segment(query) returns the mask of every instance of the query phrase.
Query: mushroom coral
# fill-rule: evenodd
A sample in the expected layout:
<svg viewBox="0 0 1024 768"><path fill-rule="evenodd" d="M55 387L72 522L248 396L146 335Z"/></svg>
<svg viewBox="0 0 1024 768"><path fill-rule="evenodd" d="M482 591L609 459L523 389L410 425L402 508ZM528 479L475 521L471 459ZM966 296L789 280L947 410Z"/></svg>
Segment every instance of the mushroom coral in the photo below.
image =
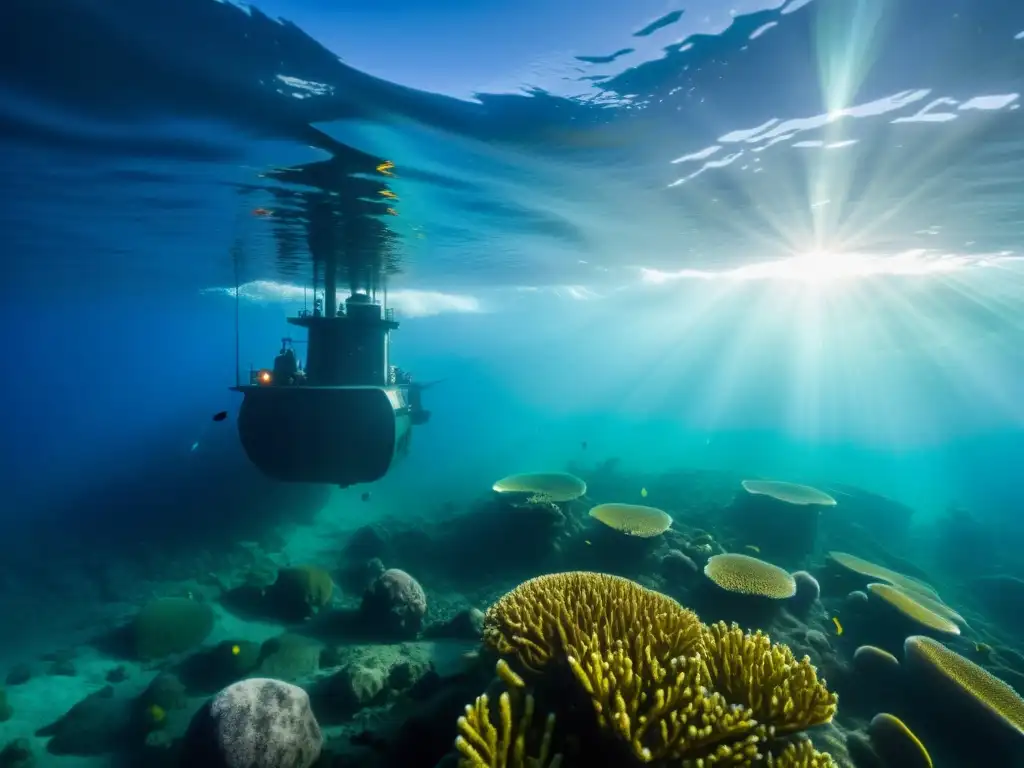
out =
<svg viewBox="0 0 1024 768"><path fill-rule="evenodd" d="M922 594L935 600L939 599L938 594L933 587L919 580L897 572L885 567L848 553L837 551L830 551L827 556L830 561L851 572L869 579L888 583L911 592Z"/></svg>
<svg viewBox="0 0 1024 768"><path fill-rule="evenodd" d="M750 494L767 496L784 503L799 506L836 506L836 500L828 494L813 487L784 481L743 480L741 484L745 491Z"/></svg>
<svg viewBox="0 0 1024 768"><path fill-rule="evenodd" d="M906 660L913 663L935 680L944 684L946 690L952 694L952 701L961 705L966 704L978 707L997 722L1024 737L1024 699L1008 684L936 640L923 636L912 636L906 639L904 646Z"/></svg>
<svg viewBox="0 0 1024 768"><path fill-rule="evenodd" d="M888 713L879 713L870 722L868 731L872 743L877 751L883 758L886 765L898 766L902 768L933 768L933 762L925 746L907 725L897 717Z"/></svg>
<svg viewBox="0 0 1024 768"><path fill-rule="evenodd" d="M589 516L609 527L627 535L643 538L651 538L660 535L670 528L673 522L671 516L662 510L648 506L619 503L609 503L596 506L590 510Z"/></svg>
<svg viewBox="0 0 1024 768"><path fill-rule="evenodd" d="M584 480L568 473L556 472L533 472L506 476L493 484L492 490L498 493L528 494L532 496L559 503L572 501L586 494L587 486Z"/></svg>
<svg viewBox="0 0 1024 768"><path fill-rule="evenodd" d="M745 480L741 484L741 490L725 512L736 537L742 537L742 543L755 545L769 557L784 561L790 568L801 562L815 550L821 511L836 506L836 499L813 487L780 481Z"/></svg>
<svg viewBox="0 0 1024 768"><path fill-rule="evenodd" d="M787 571L763 560L738 553L726 553L711 557L703 570L705 575L718 586L730 592L776 599L784 599L792 597L796 592L796 583L794 577Z"/></svg>
<svg viewBox="0 0 1024 768"><path fill-rule="evenodd" d="M918 598L914 593L889 584L873 583L867 587L871 595L878 597L916 625L925 629L949 635L960 635L960 627L951 619L932 609L938 604L930 600L931 605L924 603L925 597Z"/></svg>
<svg viewBox="0 0 1024 768"><path fill-rule="evenodd" d="M541 677L556 667L569 668L573 682L591 701L599 730L623 744L638 762L667 761L682 768L769 765L781 768L827 768L835 763L798 736L804 730L830 721L836 710L836 695L828 691L808 659L796 660L787 645L775 644L763 633L746 634L737 625L703 625L696 614L669 598L626 579L599 573L573 572L536 577L520 585L493 604L485 616L484 644Z"/></svg>

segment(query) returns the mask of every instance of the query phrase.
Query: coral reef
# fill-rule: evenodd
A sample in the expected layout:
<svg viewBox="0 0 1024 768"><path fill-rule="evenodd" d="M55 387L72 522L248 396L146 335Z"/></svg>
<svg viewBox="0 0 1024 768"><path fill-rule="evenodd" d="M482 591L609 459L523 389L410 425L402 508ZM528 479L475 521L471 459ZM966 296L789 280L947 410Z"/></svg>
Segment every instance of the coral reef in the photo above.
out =
<svg viewBox="0 0 1024 768"><path fill-rule="evenodd" d="M902 543L876 540L870 526L883 525L883 510L899 506L848 487L822 486L839 504L820 513L820 504L785 504L762 523L774 526L763 541L733 525L734 495L765 496L742 489L740 476L687 470L661 473L625 471L620 463L501 480L476 500L440 503L419 513L374 513L382 502L351 499L369 513L345 521L335 514L300 547L285 547L289 532L231 545L228 556L200 555L190 571L134 591L87 644L63 638L53 651L9 662L0 688L0 768L27 768L42 755L59 768L65 754L151 768L233 765L250 758L256 723L292 753L296 765L316 768L573 768L573 766L776 766L780 768L909 768L977 764L980 743L988 764L1017 765L1024 752L1024 648L1014 632L1018 602L1024 603L1018 575L997 570L951 581L943 571L923 572L928 538L908 538L909 511L892 524ZM290 715L256 702L248 708L215 704L239 686L264 686ZM817 507L814 546L783 541L811 530L800 526L801 507ZM41 692L67 685L68 695L44 709L37 703ZM817 552L827 543L849 551ZM225 738L242 750L233 758Z"/></svg>
<svg viewBox="0 0 1024 768"><path fill-rule="evenodd" d="M573 572L536 577L513 589L488 610L485 621L484 643L532 674L557 674L560 668L570 670L575 684L591 702L599 732L621 744L636 761L677 760L682 765L751 764L763 760L772 765L831 765L830 758L786 737L832 720L837 698L826 689L807 658L797 661L787 647L775 644L763 633L745 634L738 626L703 625L696 614L663 595L622 578L598 573Z"/></svg>

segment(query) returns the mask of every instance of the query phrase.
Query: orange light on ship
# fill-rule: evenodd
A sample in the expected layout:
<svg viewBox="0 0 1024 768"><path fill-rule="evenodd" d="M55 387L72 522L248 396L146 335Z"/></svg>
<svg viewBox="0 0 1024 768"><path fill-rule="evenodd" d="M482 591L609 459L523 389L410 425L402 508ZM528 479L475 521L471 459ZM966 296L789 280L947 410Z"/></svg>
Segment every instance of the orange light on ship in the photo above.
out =
<svg viewBox="0 0 1024 768"><path fill-rule="evenodd" d="M270 371L266 370L260 370L257 376L258 381L262 385L269 385L272 381L272 376Z"/></svg>

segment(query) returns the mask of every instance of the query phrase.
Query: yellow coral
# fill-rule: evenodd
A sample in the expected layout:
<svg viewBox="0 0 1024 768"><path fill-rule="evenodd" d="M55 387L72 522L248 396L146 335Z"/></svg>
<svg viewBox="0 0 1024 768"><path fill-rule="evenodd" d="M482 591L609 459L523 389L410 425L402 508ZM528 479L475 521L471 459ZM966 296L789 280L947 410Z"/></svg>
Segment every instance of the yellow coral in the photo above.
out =
<svg viewBox="0 0 1024 768"><path fill-rule="evenodd" d="M566 662L593 704L600 728L622 739L641 762L669 761L681 768L752 765L770 757L781 768L823 768L832 764L829 757L776 739L832 719L837 698L826 689L806 657L798 662L786 646L774 645L764 633L746 635L737 627L702 625L695 614L668 598L623 578L599 574L575 572L538 577L519 586L492 606L485 617L484 640L490 647L537 672L558 661Z"/></svg>
<svg viewBox="0 0 1024 768"><path fill-rule="evenodd" d="M767 768L836 768L836 763L830 755L816 751L810 741L805 739L799 742L789 744L775 756L769 754L766 761Z"/></svg>
<svg viewBox="0 0 1024 768"><path fill-rule="evenodd" d="M1024 735L1024 700L1012 687L983 668L933 639L923 636L911 636L905 640L904 647L905 658L909 662L916 662L928 672L937 676L940 681L945 682L953 693L963 698L953 700L958 704L962 701L973 702L986 710L995 718L1019 733Z"/></svg>
<svg viewBox="0 0 1024 768"><path fill-rule="evenodd" d="M888 713L880 713L871 720L868 729L872 744L887 765L897 765L903 768L933 768L933 762L925 746L904 722L895 716Z"/></svg>
<svg viewBox="0 0 1024 768"><path fill-rule="evenodd" d="M532 496L540 496L555 502L567 502L572 501L586 494L587 486L585 481L568 473L558 472L535 472L507 476L494 483L492 489L498 493L530 494Z"/></svg>
<svg viewBox="0 0 1024 768"><path fill-rule="evenodd" d="M939 596L935 589L926 583L850 554L838 551L829 551L828 556L829 560L850 571L859 575L889 583L914 593L921 593L938 601Z"/></svg>
<svg viewBox="0 0 1024 768"><path fill-rule="evenodd" d="M496 665L496 673L501 680L505 683L508 688L512 689L516 689L525 687L525 683L522 678L514 671L504 659L499 659Z"/></svg>
<svg viewBox="0 0 1024 768"><path fill-rule="evenodd" d="M960 630L957 624L952 620L932 609L924 602L927 598L923 595L919 597L914 593L889 584L877 583L867 584L868 592L880 598L907 618L926 629L951 635L960 635ZM934 605L935 601L928 601Z"/></svg>
<svg viewBox="0 0 1024 768"><path fill-rule="evenodd" d="M814 667L807 656L798 661L788 646L772 643L769 636L760 631L746 635L739 626L720 622L706 628L707 663L713 688L723 694L728 701L740 703L750 708L757 722L771 727L775 734L789 734L831 721L837 709L837 696L826 688L824 680L819 681Z"/></svg>
<svg viewBox="0 0 1024 768"><path fill-rule="evenodd" d="M628 535L643 538L650 538L660 535L670 528L673 522L672 517L660 509L648 506L618 503L608 503L593 507L588 515L609 527Z"/></svg>
<svg viewBox="0 0 1024 768"><path fill-rule="evenodd" d="M737 553L727 553L712 556L705 565L704 573L715 584L725 590L736 593L778 599L785 599L793 596L796 592L796 584L792 575L785 570L765 561L750 556Z"/></svg>
<svg viewBox="0 0 1024 768"><path fill-rule="evenodd" d="M857 648L853 655L853 661L858 671L890 674L899 672L900 662L893 654L883 649L870 645L862 645Z"/></svg>
<svg viewBox="0 0 1024 768"><path fill-rule="evenodd" d="M527 744L528 739L535 741L536 730L533 726L535 705L533 697L528 694L524 698L521 717L514 721L512 698L508 692L503 692L499 699L498 725L492 724L488 696L484 693L476 699L473 705L466 705L465 714L457 720L459 735L456 740L456 747L460 755L459 768L558 768L561 764L561 754L551 754L551 744L554 734L555 716L551 714L547 716L539 744Z"/></svg>
<svg viewBox="0 0 1024 768"><path fill-rule="evenodd" d="M894 586L893 589L899 589L905 593L916 602L930 611L961 626L968 626L966 619L954 609L940 600L931 597L919 590L904 587Z"/></svg>
<svg viewBox="0 0 1024 768"><path fill-rule="evenodd" d="M764 730L758 728L749 709L731 706L719 693L710 690L707 669L699 655L661 660L655 657L631 659L625 643L620 642L604 654L594 651L584 660L569 659L576 677L592 699L600 727L620 737L631 746L634 755L644 762L655 760L682 760L681 766L710 766L754 760L758 755L758 744L764 740Z"/></svg>
<svg viewBox="0 0 1024 768"><path fill-rule="evenodd" d="M503 656L513 655L528 669L539 671L553 659L586 658L590 652L610 650L620 640L628 643L630 657L636 659L651 657L664 660L697 652L701 641L700 624L697 616L670 598L621 577L597 573L570 572L540 576L522 583L491 606L484 617L483 642Z"/></svg>

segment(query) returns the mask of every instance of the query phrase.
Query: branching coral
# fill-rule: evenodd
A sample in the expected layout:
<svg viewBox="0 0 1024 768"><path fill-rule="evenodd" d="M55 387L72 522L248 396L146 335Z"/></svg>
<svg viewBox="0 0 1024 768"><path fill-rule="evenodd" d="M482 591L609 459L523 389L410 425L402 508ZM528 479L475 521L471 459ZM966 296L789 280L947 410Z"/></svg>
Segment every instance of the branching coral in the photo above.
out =
<svg viewBox="0 0 1024 768"><path fill-rule="evenodd" d="M741 703L750 708L757 722L773 729L776 734L788 734L831 721L837 709L837 697L826 688L824 682L818 680L815 669L807 656L798 661L787 645L772 643L770 637L761 631L746 635L737 625L727 626L723 621L705 628L706 661L710 674L712 687L723 694L729 701Z"/></svg>
<svg viewBox="0 0 1024 768"><path fill-rule="evenodd" d="M671 599L624 578L598 573L570 572L542 576L526 581L498 600L486 613L483 633L484 643L503 656L513 656L528 669L538 672L553 659L584 658L594 651L602 653L622 642L628 646L628 655L634 659L653 658L665 660L697 653L701 639L701 626L697 616Z"/></svg>
<svg viewBox="0 0 1024 768"><path fill-rule="evenodd" d="M620 643L603 655L595 651L582 661L570 657L569 662L577 679L592 699L601 728L612 732L627 742L635 756L644 762L660 759L683 759L682 766L735 763L740 755L746 755L748 760L757 757L759 737L750 711L742 707L733 707L718 693L710 690L707 669L699 655L676 657L662 661L655 657L646 657L635 661L629 657L624 644Z"/></svg>
<svg viewBox="0 0 1024 768"><path fill-rule="evenodd" d="M798 662L786 645L774 645L764 633L744 634L738 627L719 624L705 628L694 613L668 598L623 578L580 572L543 576L526 582L502 598L486 614L484 634L485 644L536 672L558 662L566 663L593 705L600 729L622 740L639 762L665 762L683 768L768 764L784 768L826 768L834 762L805 742L790 742L787 737L833 718L837 698L821 683L807 657Z"/></svg>
<svg viewBox="0 0 1024 768"><path fill-rule="evenodd" d="M817 752L809 740L803 740L798 742L789 744L775 756L769 754L764 764L769 768L835 768L835 762L829 755Z"/></svg>
<svg viewBox="0 0 1024 768"><path fill-rule="evenodd" d="M522 711L518 719L514 719L512 695L505 691L499 698L498 724L492 723L488 696L482 693L472 705L466 705L465 715L459 718L456 747L460 755L459 768L560 768L562 756L551 752L556 717L552 714L548 714L542 731L534 726L535 702L530 694L521 697Z"/></svg>

